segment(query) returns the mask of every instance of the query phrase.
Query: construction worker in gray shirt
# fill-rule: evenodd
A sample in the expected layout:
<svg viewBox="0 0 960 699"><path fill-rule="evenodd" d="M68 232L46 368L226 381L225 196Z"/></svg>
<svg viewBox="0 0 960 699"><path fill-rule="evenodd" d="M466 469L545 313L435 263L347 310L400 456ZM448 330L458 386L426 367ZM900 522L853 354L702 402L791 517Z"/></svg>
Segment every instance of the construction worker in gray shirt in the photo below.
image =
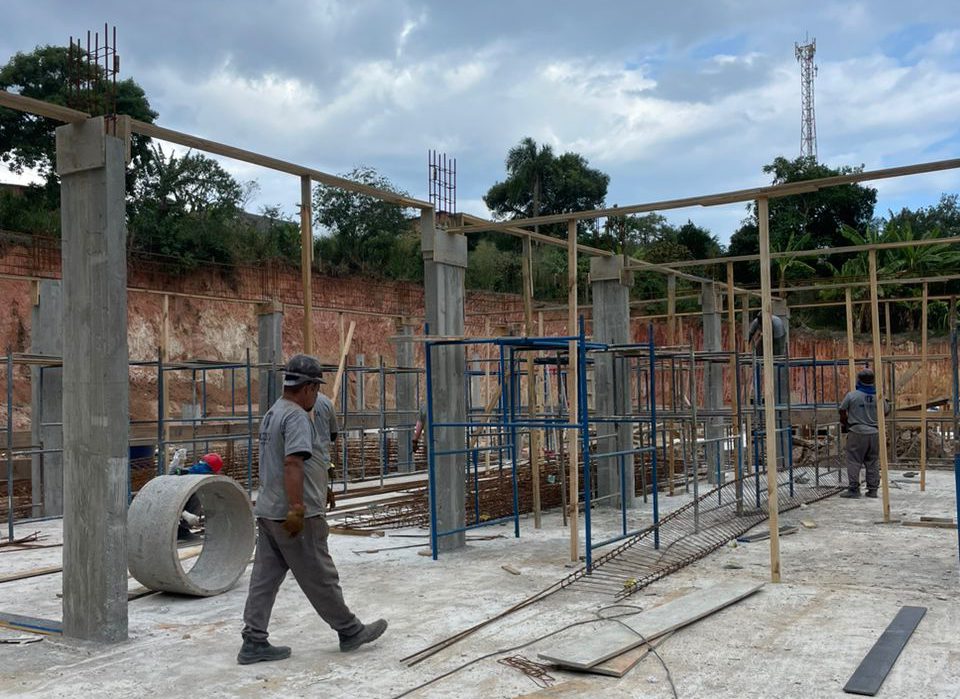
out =
<svg viewBox="0 0 960 699"><path fill-rule="evenodd" d="M338 633L340 651L350 651L378 638L388 627L383 619L364 625L346 605L339 583L339 576L327 546L329 530L324 514L327 500L325 471L313 456L317 439L315 425L308 414L316 403L322 378L321 366L316 357L297 355L290 359L284 370L283 395L265 414L260 425L259 456L260 485L255 511L259 533L244 613L243 644L237 658L239 665L285 659L291 655L291 648L269 644L267 628L276 596L288 570L293 572L298 584L318 614Z"/></svg>
<svg viewBox="0 0 960 699"><path fill-rule="evenodd" d="M848 474L848 489L839 496L846 498L860 498L860 470L865 469L867 497L876 498L880 482L880 474L878 464L880 446L877 413L875 378L874 371L868 368L859 371L856 381L856 389L847 393L839 407L841 425L847 435L845 448ZM890 404L885 400L884 415L890 413Z"/></svg>

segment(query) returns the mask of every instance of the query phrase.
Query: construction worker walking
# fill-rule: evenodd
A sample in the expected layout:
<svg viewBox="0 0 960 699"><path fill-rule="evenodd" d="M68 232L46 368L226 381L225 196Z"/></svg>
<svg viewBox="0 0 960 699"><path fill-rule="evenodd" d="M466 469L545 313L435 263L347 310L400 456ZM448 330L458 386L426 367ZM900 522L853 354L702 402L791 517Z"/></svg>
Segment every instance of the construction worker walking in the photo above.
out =
<svg viewBox="0 0 960 699"><path fill-rule="evenodd" d="M880 445L877 418L875 376L872 369L863 369L858 373L855 390L848 392L841 403L839 409L841 425L847 433L845 450L846 454L848 477L848 489L839 496L846 498L860 498L860 470L865 469L866 497L877 498L877 493L880 483L880 473L878 463ZM890 404L885 401L884 414L890 413Z"/></svg>
<svg viewBox="0 0 960 699"><path fill-rule="evenodd" d="M243 644L236 661L241 664L285 659L291 655L291 648L269 644L267 628L276 596L288 570L292 571L301 589L319 615L338 633L340 651L350 651L378 638L388 627L383 618L367 625L361 623L345 603L339 582L339 575L329 552L327 542L329 530L324 514L327 499L326 480L320 460L313 458L317 430L308 413L316 403L322 377L321 365L315 357L297 355L290 359L284 370L283 395L265 414L260 425L259 493L255 509L259 534L244 615Z"/></svg>

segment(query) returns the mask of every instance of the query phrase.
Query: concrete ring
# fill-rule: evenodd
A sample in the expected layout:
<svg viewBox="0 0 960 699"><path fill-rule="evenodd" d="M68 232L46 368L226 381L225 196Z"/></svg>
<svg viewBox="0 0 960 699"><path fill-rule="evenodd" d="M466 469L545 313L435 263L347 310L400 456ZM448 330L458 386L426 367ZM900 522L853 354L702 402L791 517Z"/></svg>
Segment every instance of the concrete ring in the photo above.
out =
<svg viewBox="0 0 960 699"><path fill-rule="evenodd" d="M137 493L129 508L127 524L128 540L128 564L131 575L147 588L193 596L213 596L231 589L245 570L255 545L255 524L252 509L246 493L232 478L216 475L156 476ZM205 518L205 537L199 557L189 571L185 571L178 554L177 531L181 514L188 500L195 495L202 505Z"/></svg>

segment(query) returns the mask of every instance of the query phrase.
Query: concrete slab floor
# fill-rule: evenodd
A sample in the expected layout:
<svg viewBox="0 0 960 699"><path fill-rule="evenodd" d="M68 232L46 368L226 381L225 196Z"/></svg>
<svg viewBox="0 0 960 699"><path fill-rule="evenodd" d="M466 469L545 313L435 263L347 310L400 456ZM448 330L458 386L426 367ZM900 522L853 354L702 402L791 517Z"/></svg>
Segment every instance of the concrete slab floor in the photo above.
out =
<svg viewBox="0 0 960 699"><path fill-rule="evenodd" d="M503 534L506 538L476 542L433 563L414 548L367 554L356 551L417 543L418 539L333 536L331 545L348 601L364 621L386 616L391 626L380 642L348 655L338 652L336 635L315 615L291 577L283 584L271 623L271 641L294 646L290 660L242 667L235 664L248 575L231 591L215 598L193 600L160 593L130 602L130 641L118 645L101 646L51 638L25 646L0 645L0 696L259 696L392 697L483 654L526 642L577 620L588 619L612 598L566 590L489 627L411 669L398 660L490 616L567 575L568 540L557 513L549 513L540 532L525 518L520 541L512 538L512 527L487 527L476 534ZM882 517L880 500L842 500L835 497L783 515L784 524L813 519L818 526L781 539L783 584L768 584L759 593L670 637L659 649L681 697L841 697L844 684L902 604L930 608L878 695L882 697L960 697L960 663L957 540L956 531L874 524ZM735 578L763 581L768 578L768 541L722 549L626 600L647 609L692 589ZM536 696L673 697L663 667L650 655L621 680L552 670L554 687ZM412 695L420 697L512 697L539 692L530 678L489 658ZM892 490L892 517L917 520L920 515L955 516L952 473L930 472L926 494L909 481ZM0 611L59 619L61 575L55 574L0 585ZM60 548L0 554L0 574L59 564ZM17 536L41 529L48 543L59 541L60 523L19 526ZM531 659L550 641L542 641L516 653ZM663 496L661 506L670 510L687 498ZM500 569L506 563L522 572L518 577ZM650 512L650 503L636 507L637 516Z"/></svg>

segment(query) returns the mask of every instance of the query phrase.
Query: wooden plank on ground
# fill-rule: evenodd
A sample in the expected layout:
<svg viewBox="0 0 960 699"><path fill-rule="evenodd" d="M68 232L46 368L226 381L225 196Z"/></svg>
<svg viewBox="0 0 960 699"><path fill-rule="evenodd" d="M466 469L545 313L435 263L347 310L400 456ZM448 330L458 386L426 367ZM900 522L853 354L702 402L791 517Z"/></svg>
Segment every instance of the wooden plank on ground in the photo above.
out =
<svg viewBox="0 0 960 699"><path fill-rule="evenodd" d="M0 612L0 627L16 630L47 635L62 635L62 623L58 621L25 616Z"/></svg>
<svg viewBox="0 0 960 699"><path fill-rule="evenodd" d="M904 606L898 613L862 661L843 689L847 693L870 696L874 696L879 690L887 675L892 668L907 642L926 612L927 608Z"/></svg>
<svg viewBox="0 0 960 699"><path fill-rule="evenodd" d="M736 539L736 541L743 543L750 543L765 540L770 538L770 530L765 530L752 534L746 534ZM798 527L791 525L783 525L779 527L779 535L784 536L797 533Z"/></svg>
<svg viewBox="0 0 960 699"><path fill-rule="evenodd" d="M913 527L934 528L949 529L953 530L957 529L957 525L952 522L930 521L903 521L902 526Z"/></svg>
<svg viewBox="0 0 960 699"><path fill-rule="evenodd" d="M538 654L541 658L559 665L584 670L602 663L674 630L690 624L740 600L764 586L753 581L739 581L719 584L695 591L632 617L620 619L620 623L612 622L600 622L596 625L589 625L559 638L552 647Z"/></svg>

